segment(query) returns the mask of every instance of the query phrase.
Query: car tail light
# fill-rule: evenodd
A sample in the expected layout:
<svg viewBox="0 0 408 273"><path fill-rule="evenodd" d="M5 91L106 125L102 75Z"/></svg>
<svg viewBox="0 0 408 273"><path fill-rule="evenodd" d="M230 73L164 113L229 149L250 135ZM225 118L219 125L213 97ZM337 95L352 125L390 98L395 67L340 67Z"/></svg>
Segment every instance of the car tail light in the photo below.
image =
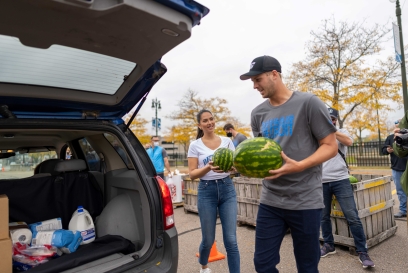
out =
<svg viewBox="0 0 408 273"><path fill-rule="evenodd" d="M160 176L156 176L156 180L158 181L160 187L162 200L163 207L164 223L164 229L166 230L172 228L174 225L174 214L172 201L170 191L166 183Z"/></svg>

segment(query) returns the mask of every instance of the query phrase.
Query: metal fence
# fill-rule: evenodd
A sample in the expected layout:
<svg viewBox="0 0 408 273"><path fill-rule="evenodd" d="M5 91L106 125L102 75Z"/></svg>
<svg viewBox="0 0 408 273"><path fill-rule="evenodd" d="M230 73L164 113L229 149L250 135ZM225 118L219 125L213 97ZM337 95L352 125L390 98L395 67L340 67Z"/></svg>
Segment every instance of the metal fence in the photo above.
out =
<svg viewBox="0 0 408 273"><path fill-rule="evenodd" d="M367 166L368 167L377 166L386 167L390 167L390 155L383 155L381 150L384 145L384 142L374 141L368 142L355 142L352 146L348 147L348 151L346 157L347 162L350 166L359 167L363 167Z"/></svg>
<svg viewBox="0 0 408 273"><path fill-rule="evenodd" d="M372 141L370 142L355 142L352 146L348 147L348 151L346 157L347 162L349 166L354 167L376 167L374 166L383 167L390 167L390 155L383 155L381 150L384 145L384 142ZM187 166L187 156L183 153L174 153L173 154L171 150L168 154L169 159L173 165L177 163L178 166Z"/></svg>

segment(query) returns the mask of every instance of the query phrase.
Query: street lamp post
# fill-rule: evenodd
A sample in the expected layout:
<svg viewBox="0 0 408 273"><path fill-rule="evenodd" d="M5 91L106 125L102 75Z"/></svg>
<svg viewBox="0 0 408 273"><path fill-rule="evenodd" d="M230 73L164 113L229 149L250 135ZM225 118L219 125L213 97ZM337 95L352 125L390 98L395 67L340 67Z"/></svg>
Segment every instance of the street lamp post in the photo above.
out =
<svg viewBox="0 0 408 273"><path fill-rule="evenodd" d="M158 136L158 119L157 114L158 116L158 110L161 110L161 104L160 102L157 98L152 100L152 109L155 109L155 128L156 136Z"/></svg>
<svg viewBox="0 0 408 273"><path fill-rule="evenodd" d="M401 10L399 0L388 0L392 3L396 3L396 13L398 25L400 42L401 54L401 64L402 84L403 92L404 108L404 112L408 111L408 97L407 88L406 69L405 64L404 47L402 31L401 14Z"/></svg>
<svg viewBox="0 0 408 273"><path fill-rule="evenodd" d="M173 141L172 140L173 148L173 158L175 161L175 167L177 170L177 158L176 158L174 150L175 150L175 145L174 147L175 142Z"/></svg>

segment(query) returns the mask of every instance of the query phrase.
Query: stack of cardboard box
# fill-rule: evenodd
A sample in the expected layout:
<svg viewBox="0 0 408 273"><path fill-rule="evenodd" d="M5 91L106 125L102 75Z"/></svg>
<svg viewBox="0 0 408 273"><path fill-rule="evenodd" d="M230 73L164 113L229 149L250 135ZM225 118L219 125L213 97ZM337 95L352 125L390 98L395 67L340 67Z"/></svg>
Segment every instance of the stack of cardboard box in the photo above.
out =
<svg viewBox="0 0 408 273"><path fill-rule="evenodd" d="M9 232L9 209L8 205L9 205L8 199L6 195L0 195L0 262L0 273L12 273L12 245Z"/></svg>

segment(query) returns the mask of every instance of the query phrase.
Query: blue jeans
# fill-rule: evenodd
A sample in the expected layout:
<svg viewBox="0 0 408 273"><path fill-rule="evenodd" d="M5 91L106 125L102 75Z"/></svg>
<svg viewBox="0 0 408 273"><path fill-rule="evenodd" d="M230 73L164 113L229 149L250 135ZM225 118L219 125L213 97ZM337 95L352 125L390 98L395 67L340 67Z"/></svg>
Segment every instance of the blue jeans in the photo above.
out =
<svg viewBox="0 0 408 273"><path fill-rule="evenodd" d="M238 248L236 232L237 220L237 202L235 189L231 178L228 176L222 179L212 180L200 180L198 187L198 211L201 225L202 237L202 241L199 247L199 258L198 260L201 265L207 265L211 248L215 241L215 237L217 214L217 208L222 225L223 239L227 254L229 271L232 273L240 273L240 256Z"/></svg>
<svg viewBox="0 0 408 273"><path fill-rule="evenodd" d="M325 208L323 210L321 222L322 235L325 243L334 246L334 240L332 232L332 226L330 217L331 209L332 195L334 194L340 205L342 211L348 223L351 232L353 236L357 252L367 252L366 239L363 227L359 217L354 198L352 185L350 183L349 178L341 180L325 183L323 183L323 195Z"/></svg>
<svg viewBox="0 0 408 273"><path fill-rule="evenodd" d="M274 273L279 272L276 266L280 261L280 257L279 252L282 241L288 228L290 228L294 247L294 253L296 261L297 269L299 273L314 273L318 272L318 265L320 258L320 251L319 234L321 214L321 209L299 210L290 210L282 209L270 206L260 203L257 217L256 228L256 235L254 261L256 272L261 273Z"/></svg>
<svg viewBox="0 0 408 273"><path fill-rule="evenodd" d="M403 171L400 171L392 170L392 176L396 186L396 189L398 197L400 203L399 208L400 211L406 214L407 212L407 196L403 190L400 181L401 181L401 177L403 173Z"/></svg>

